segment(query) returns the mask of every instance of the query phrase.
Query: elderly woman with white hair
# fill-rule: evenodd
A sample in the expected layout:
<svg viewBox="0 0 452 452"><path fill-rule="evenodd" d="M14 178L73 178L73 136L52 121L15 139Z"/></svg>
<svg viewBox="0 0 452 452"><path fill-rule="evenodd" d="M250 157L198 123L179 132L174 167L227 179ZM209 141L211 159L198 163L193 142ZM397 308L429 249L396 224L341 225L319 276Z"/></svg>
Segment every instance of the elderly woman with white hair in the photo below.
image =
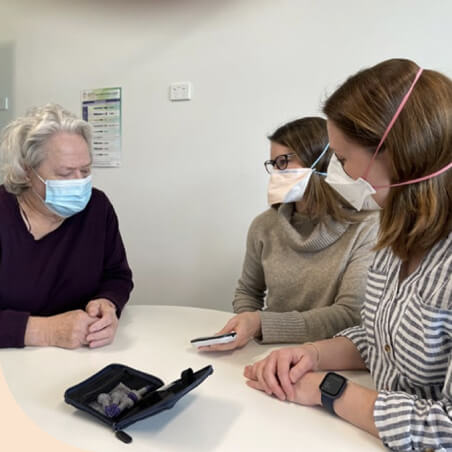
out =
<svg viewBox="0 0 452 452"><path fill-rule="evenodd" d="M133 287L132 278L114 209L104 192L91 187L91 130L89 124L57 105L50 104L33 110L9 124L3 132L0 144L1 166L0 207L0 347L49 346L75 348L85 345L94 348L111 343L116 331L119 316Z"/></svg>

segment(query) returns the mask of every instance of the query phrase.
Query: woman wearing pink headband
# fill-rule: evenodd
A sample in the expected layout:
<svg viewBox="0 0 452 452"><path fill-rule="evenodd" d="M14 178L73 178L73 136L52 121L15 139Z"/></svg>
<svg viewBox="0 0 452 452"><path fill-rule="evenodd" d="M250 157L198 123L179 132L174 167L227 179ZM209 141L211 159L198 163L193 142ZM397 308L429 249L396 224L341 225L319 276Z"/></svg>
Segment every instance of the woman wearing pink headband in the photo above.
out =
<svg viewBox="0 0 452 452"><path fill-rule="evenodd" d="M322 405L332 413L382 439L385 445L394 450L452 450L452 286L452 119L452 80L435 71L422 69L410 60L395 59L386 61L352 76L326 101L324 111L327 116L330 145L335 154L329 164L327 181L357 210L381 207L380 229L375 258L368 272L366 295L361 315L361 325L344 330L334 338L274 352L265 359L244 369L250 386L286 400L306 405ZM377 390L366 389L333 372L323 370L369 369Z"/></svg>

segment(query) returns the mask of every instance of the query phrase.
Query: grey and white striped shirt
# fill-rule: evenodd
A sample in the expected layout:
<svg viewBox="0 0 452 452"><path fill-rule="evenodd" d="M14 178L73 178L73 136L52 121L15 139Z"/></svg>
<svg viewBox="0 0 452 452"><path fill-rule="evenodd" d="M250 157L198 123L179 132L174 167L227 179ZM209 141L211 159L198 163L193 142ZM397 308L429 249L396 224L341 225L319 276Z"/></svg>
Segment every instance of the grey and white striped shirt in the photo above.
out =
<svg viewBox="0 0 452 452"><path fill-rule="evenodd" d="M388 249L377 252L373 264L369 267L365 300L361 311L361 325L347 329L337 335L349 338L356 345L368 368L377 387L378 395L374 409L374 419L381 438L386 446L393 450L407 451L412 450L452 451L452 363L450 359L452 346L452 232L447 238L438 242L426 256L416 270L399 284L401 261Z"/></svg>

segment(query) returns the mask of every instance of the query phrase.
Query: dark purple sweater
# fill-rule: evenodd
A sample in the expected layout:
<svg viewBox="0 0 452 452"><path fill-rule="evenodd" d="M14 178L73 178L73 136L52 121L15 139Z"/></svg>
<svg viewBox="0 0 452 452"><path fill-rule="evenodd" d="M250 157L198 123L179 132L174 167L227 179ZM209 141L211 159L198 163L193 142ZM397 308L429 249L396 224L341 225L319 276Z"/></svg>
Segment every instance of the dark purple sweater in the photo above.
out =
<svg viewBox="0 0 452 452"><path fill-rule="evenodd" d="M133 287L131 270L128 265L125 251L118 227L118 221L112 205L102 191L93 188L92 196L85 210L65 220L60 227L36 241L28 231L20 213L16 197L0 186L0 347L23 347L26 326L29 316L49 316L77 309L83 309L90 300L97 298L107 298L117 306L118 317L128 298Z"/></svg>

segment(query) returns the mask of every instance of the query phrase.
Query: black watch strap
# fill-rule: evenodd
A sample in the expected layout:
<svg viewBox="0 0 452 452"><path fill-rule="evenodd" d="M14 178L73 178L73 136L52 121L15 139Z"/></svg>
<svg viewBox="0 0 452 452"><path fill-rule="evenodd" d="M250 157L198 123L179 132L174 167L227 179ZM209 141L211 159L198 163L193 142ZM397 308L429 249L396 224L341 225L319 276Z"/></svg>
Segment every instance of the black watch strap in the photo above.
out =
<svg viewBox="0 0 452 452"><path fill-rule="evenodd" d="M324 407L332 414L336 414L334 410L334 400L336 399L326 395L327 394L322 393L321 396L321 402L323 406Z"/></svg>

